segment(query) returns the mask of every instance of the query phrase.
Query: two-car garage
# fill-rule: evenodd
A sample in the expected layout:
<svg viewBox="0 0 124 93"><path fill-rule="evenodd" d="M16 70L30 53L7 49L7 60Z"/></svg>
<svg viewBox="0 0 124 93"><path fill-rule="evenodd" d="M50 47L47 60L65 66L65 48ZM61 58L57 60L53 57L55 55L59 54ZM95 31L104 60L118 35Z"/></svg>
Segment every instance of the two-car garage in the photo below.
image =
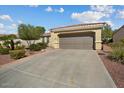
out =
<svg viewBox="0 0 124 93"><path fill-rule="evenodd" d="M60 34L59 37L59 48L66 49L86 49L90 50L94 49L94 37L95 33L93 32L86 32L84 33L78 33L64 34Z"/></svg>
<svg viewBox="0 0 124 93"><path fill-rule="evenodd" d="M55 28L53 29L51 29L51 35L49 45L50 46L54 48L70 49L83 49L87 50L100 49L102 48L101 32L103 28L108 24L104 23L91 23L89 24L81 24L68 26Z"/></svg>

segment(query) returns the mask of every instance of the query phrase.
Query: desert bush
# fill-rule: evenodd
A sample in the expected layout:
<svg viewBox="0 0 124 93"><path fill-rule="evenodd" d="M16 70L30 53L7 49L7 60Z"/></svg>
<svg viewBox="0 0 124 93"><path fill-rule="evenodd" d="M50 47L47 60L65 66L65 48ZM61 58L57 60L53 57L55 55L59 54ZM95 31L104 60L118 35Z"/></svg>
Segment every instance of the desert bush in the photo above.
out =
<svg viewBox="0 0 124 93"><path fill-rule="evenodd" d="M120 47L116 48L113 48L113 50L110 54L109 57L113 60L119 62L123 62L124 60L124 49Z"/></svg>
<svg viewBox="0 0 124 93"><path fill-rule="evenodd" d="M123 48L124 47L124 43L120 42L116 42L118 43L110 43L109 46L110 46L114 49L115 48Z"/></svg>
<svg viewBox="0 0 124 93"><path fill-rule="evenodd" d="M1 42L0 44L0 49L3 48Z"/></svg>
<svg viewBox="0 0 124 93"><path fill-rule="evenodd" d="M47 43L37 43L37 45L38 45L42 48L40 49L45 49L47 47Z"/></svg>
<svg viewBox="0 0 124 93"><path fill-rule="evenodd" d="M111 45L112 51L109 56L111 59L117 62L119 62L124 63L124 39L119 42L109 44L110 47Z"/></svg>
<svg viewBox="0 0 124 93"><path fill-rule="evenodd" d="M31 44L29 47L30 50L33 51L40 51L41 50L41 46L37 44Z"/></svg>
<svg viewBox="0 0 124 93"><path fill-rule="evenodd" d="M7 48L10 48L10 41L6 41L8 40L4 41L3 45Z"/></svg>
<svg viewBox="0 0 124 93"><path fill-rule="evenodd" d="M19 46L17 46L16 45L15 50L25 49L25 46L23 45Z"/></svg>
<svg viewBox="0 0 124 93"><path fill-rule="evenodd" d="M14 39L16 39L18 37L14 34L10 34L8 35L4 35L0 37L0 40L4 41L3 45L7 48L11 48L11 50L14 50L15 46L14 48L15 42L14 44Z"/></svg>
<svg viewBox="0 0 124 93"><path fill-rule="evenodd" d="M9 50L11 49L5 48L0 48L0 54L9 54Z"/></svg>
<svg viewBox="0 0 124 93"><path fill-rule="evenodd" d="M10 51L9 51L11 58L15 59L19 59L25 57L25 50L12 50Z"/></svg>

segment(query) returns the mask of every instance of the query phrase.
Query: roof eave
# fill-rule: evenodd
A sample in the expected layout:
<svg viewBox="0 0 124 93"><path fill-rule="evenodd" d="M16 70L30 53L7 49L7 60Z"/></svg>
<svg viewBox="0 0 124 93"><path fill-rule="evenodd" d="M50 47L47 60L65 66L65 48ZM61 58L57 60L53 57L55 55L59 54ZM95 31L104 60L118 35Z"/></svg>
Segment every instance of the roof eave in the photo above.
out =
<svg viewBox="0 0 124 93"><path fill-rule="evenodd" d="M83 24L73 25L69 26L61 27L50 29L51 32L55 32L66 31L79 30L84 30L97 29L101 29L106 25L108 24L106 23L93 23L95 24L91 23L93 24Z"/></svg>

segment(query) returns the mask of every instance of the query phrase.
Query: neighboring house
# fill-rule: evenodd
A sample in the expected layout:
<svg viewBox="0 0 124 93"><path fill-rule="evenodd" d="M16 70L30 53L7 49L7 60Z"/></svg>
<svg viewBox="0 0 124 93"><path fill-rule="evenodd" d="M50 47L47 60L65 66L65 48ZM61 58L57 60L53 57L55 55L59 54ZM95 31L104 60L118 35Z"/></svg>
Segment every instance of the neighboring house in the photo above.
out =
<svg viewBox="0 0 124 93"><path fill-rule="evenodd" d="M4 36L6 34L0 34L0 36Z"/></svg>
<svg viewBox="0 0 124 93"><path fill-rule="evenodd" d="M58 48L71 49L91 49L89 50L96 49L101 49L102 47L101 32L103 28L103 27L107 25L106 23L92 23L90 24L81 24L68 26L56 28L51 29L50 32L51 30L51 35L49 45L50 46L54 48Z"/></svg>
<svg viewBox="0 0 124 93"><path fill-rule="evenodd" d="M49 43L49 41L50 33L44 33L42 37L38 40L35 40L35 44L36 43ZM18 39L14 39L14 42L19 41L21 41L21 44L26 46L27 48L28 45L26 41L27 40ZM4 36L6 34L0 34L0 36ZM0 43L3 43L1 40ZM33 40L30 41L34 42Z"/></svg>
<svg viewBox="0 0 124 93"><path fill-rule="evenodd" d="M51 35L48 31L47 33L44 33L42 39L43 39L42 42L49 43L49 39Z"/></svg>
<svg viewBox="0 0 124 93"><path fill-rule="evenodd" d="M118 42L122 39L124 39L124 25L121 27L114 33L113 38L113 42Z"/></svg>
<svg viewBox="0 0 124 93"><path fill-rule="evenodd" d="M50 33L44 33L42 37L38 40L35 40L35 44L38 43L49 43L49 41ZM13 40L16 42L17 41L21 41L21 44L26 46L27 48L28 45L26 41L26 40L17 39ZM34 40L31 40L31 42L34 42Z"/></svg>

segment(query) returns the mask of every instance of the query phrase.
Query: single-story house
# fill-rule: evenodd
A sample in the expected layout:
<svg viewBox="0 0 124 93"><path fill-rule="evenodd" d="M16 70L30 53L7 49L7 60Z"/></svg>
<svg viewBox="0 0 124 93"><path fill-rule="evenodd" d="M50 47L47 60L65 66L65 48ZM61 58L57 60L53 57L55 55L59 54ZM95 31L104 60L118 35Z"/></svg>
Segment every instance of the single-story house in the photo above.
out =
<svg viewBox="0 0 124 93"><path fill-rule="evenodd" d="M102 47L101 32L103 28L103 27L107 25L106 23L92 23L88 24L83 24L73 25L69 26L61 27L50 29L51 35L49 39L49 46L53 47L54 48L72 49L91 49L89 50L96 49L101 49Z"/></svg>
<svg viewBox="0 0 124 93"><path fill-rule="evenodd" d="M44 33L43 35L39 40L35 40L35 44L38 43L49 43L49 41L50 33ZM20 41L21 43L21 45L23 45L27 47L28 47L28 45L26 41L27 40L23 40L18 38L13 40L15 41L14 42ZM0 34L0 36L3 36L7 34L5 34ZM0 41L0 45L1 44L4 42ZM18 35L16 33L15 35L18 37ZM31 42L34 42L34 40L31 40Z"/></svg>
<svg viewBox="0 0 124 93"><path fill-rule="evenodd" d="M37 39L35 43L43 42L48 43L49 46L55 48L72 49L86 49L90 50L95 49L101 49L102 47L101 33L103 28L108 24L105 23L92 23L88 24L80 24L68 26L61 27L50 29L50 32L48 33L44 33L42 37L38 40ZM24 40L18 39L13 40L16 42L17 41L21 41L22 45L23 45L27 46L27 42Z"/></svg>
<svg viewBox="0 0 124 93"><path fill-rule="evenodd" d="M113 38L113 42L118 42L122 39L124 39L124 25L121 27L114 33Z"/></svg>
<svg viewBox="0 0 124 93"><path fill-rule="evenodd" d="M38 43L49 43L49 41L50 33L44 33L42 37L38 40L35 40L35 44ZM21 44L26 46L27 48L28 45L26 41L21 39L17 39L13 40L16 42L17 41L21 41ZM34 40L31 40L31 42L34 42Z"/></svg>

